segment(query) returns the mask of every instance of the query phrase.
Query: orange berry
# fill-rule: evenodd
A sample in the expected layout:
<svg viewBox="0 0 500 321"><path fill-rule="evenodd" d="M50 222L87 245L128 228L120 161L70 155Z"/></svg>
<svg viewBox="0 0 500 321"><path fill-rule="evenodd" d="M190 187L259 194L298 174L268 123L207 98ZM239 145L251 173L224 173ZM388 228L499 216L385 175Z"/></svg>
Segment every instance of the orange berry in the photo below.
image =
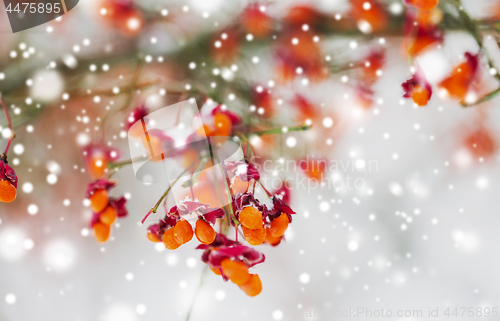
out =
<svg viewBox="0 0 500 321"><path fill-rule="evenodd" d="M232 124L231 119L227 115L220 113L222 114L216 114L214 117L214 131L213 135L216 136L229 136L231 132Z"/></svg>
<svg viewBox="0 0 500 321"><path fill-rule="evenodd" d="M234 283L238 285L244 284L249 281L250 275L248 272L248 266L244 263L240 261L235 261L228 259L224 259L221 263L222 270L227 277Z"/></svg>
<svg viewBox="0 0 500 321"><path fill-rule="evenodd" d="M409 0L408 3L417 8L426 11L434 9L438 4L439 2L439 0Z"/></svg>
<svg viewBox="0 0 500 321"><path fill-rule="evenodd" d="M108 206L99 216L99 220L103 223L107 225L109 225L113 224L117 216L117 212L115 208L112 206Z"/></svg>
<svg viewBox="0 0 500 321"><path fill-rule="evenodd" d="M232 181L231 187L233 194L240 193L244 193L248 190L249 186L250 183L248 182L242 181L239 176L236 176L234 179L233 183Z"/></svg>
<svg viewBox="0 0 500 321"><path fill-rule="evenodd" d="M172 227L167 230L166 230L164 234L163 233L162 241L166 248L170 250L174 250L180 247L181 243L179 243L176 239L174 235L174 227Z"/></svg>
<svg viewBox="0 0 500 321"><path fill-rule="evenodd" d="M369 0L371 1L361 0L350 0L351 4L351 9L350 13L354 21L364 21L368 23L373 31L380 31L385 30L389 22L389 17L383 5L379 1ZM368 10L365 9L365 3L370 3L370 9Z"/></svg>
<svg viewBox="0 0 500 321"><path fill-rule="evenodd" d="M88 165L87 163L89 173L92 178L97 179L103 177L106 172L106 170L108 166L108 162L105 157L97 156L95 157L91 157L88 162Z"/></svg>
<svg viewBox="0 0 500 321"><path fill-rule="evenodd" d="M251 229L259 229L263 227L262 213L258 210L255 208L251 206L247 206L240 212L239 217L239 221L243 226L248 228Z"/></svg>
<svg viewBox="0 0 500 321"><path fill-rule="evenodd" d="M262 289L262 283L258 274L251 274L249 279L247 283L240 285L239 284L239 288L249 296L252 297L256 296L261 293Z"/></svg>
<svg viewBox="0 0 500 321"><path fill-rule="evenodd" d="M289 224L289 220L287 215L283 212L279 217L271 221L271 226L269 230L272 236L275 237L279 237L283 236L287 229Z"/></svg>
<svg viewBox="0 0 500 321"><path fill-rule="evenodd" d="M217 275L221 275L221 272L219 268L214 268L210 267L211 271L215 274Z"/></svg>
<svg viewBox="0 0 500 321"><path fill-rule="evenodd" d="M438 44L442 41L441 37L432 31L434 30L429 31L424 29L419 29L417 33L414 37L406 37L403 43L405 49L408 54L412 57L414 57Z"/></svg>
<svg viewBox="0 0 500 321"><path fill-rule="evenodd" d="M201 125L195 129L196 134L197 134L202 137L208 136L212 136L214 133L210 126L206 125Z"/></svg>
<svg viewBox="0 0 500 321"><path fill-rule="evenodd" d="M241 24L245 31L253 35L257 38L260 38L268 35L272 30L272 20L265 12L261 11L259 6L256 4L250 4L243 12L240 18Z"/></svg>
<svg viewBox="0 0 500 321"><path fill-rule="evenodd" d="M94 191L94 192L90 197L90 207L93 212L98 213L102 212L107 206L109 201L109 198L108 193L106 189L101 189Z"/></svg>
<svg viewBox="0 0 500 321"><path fill-rule="evenodd" d="M160 240L158 236L157 235L150 232L148 232L147 235L148 240L150 240L150 241L155 243L160 242Z"/></svg>
<svg viewBox="0 0 500 321"><path fill-rule="evenodd" d="M254 246L259 245L263 243L266 235L266 231L264 228L256 229L249 229L244 226L242 228L246 240L249 244Z"/></svg>
<svg viewBox="0 0 500 321"><path fill-rule="evenodd" d="M306 160L304 159L299 161L299 166L309 178L317 180L322 180L325 176L327 169L327 163L325 159L308 159ZM358 94L358 98L361 101L368 97L366 96L364 91L360 91ZM365 102L369 105L370 102Z"/></svg>
<svg viewBox="0 0 500 321"><path fill-rule="evenodd" d="M425 106L429 100L431 96L431 93L424 87L417 85L416 85L413 90L412 94L412 98L415 103L419 106Z"/></svg>
<svg viewBox="0 0 500 321"><path fill-rule="evenodd" d="M96 222L93 226L94 233L95 237L98 241L102 243L107 241L110 235L110 226L101 222Z"/></svg>
<svg viewBox="0 0 500 321"><path fill-rule="evenodd" d="M191 225L188 221L184 220L180 220L182 221L177 222L174 228L174 236L178 243L183 244L187 243L188 242L192 239L193 235L193 230Z"/></svg>
<svg viewBox="0 0 500 321"><path fill-rule="evenodd" d="M235 28L230 29L226 29L215 35L215 39L211 42L210 47L211 55L215 61L219 64L225 65L229 64L235 60L239 53L241 34L239 30ZM213 42L217 40L221 42L221 46L219 47L214 46ZM222 39L221 35L223 34L227 35Z"/></svg>
<svg viewBox="0 0 500 321"><path fill-rule="evenodd" d="M216 233L212 226L207 222L201 219L198 219L196 223L195 232L196 237L200 243L206 244L210 244L211 243L215 240L216 234Z"/></svg>
<svg viewBox="0 0 500 321"><path fill-rule="evenodd" d="M15 199L17 195L17 191L13 184L10 181L6 180L0 180L0 202L10 203L11 202Z"/></svg>
<svg viewBox="0 0 500 321"><path fill-rule="evenodd" d="M266 228L266 233L264 241L269 244L273 246L277 246L281 241L281 237L276 237L272 236L269 228Z"/></svg>
<svg viewBox="0 0 500 321"><path fill-rule="evenodd" d="M465 144L470 153L475 157L480 158L480 157L485 158L489 157L495 154L497 144L492 135L486 128L478 128L478 129L469 134L465 139Z"/></svg>
<svg viewBox="0 0 500 321"><path fill-rule="evenodd" d="M470 54L466 52L466 61L462 63L455 67L450 76L443 80L438 86L445 89L450 96L457 99L464 99L468 92L471 84L474 81L478 62L477 57Z"/></svg>

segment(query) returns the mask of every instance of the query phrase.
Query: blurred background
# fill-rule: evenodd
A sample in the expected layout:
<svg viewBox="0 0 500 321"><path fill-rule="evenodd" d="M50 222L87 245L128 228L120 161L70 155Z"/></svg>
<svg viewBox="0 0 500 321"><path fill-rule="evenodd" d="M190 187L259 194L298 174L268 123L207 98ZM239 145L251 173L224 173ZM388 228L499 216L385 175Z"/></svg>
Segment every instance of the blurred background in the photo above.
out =
<svg viewBox="0 0 500 321"><path fill-rule="evenodd" d="M251 299L236 287L209 273L194 304L191 320L353 320L335 313L350 309L393 310L393 315L373 319L428 320L428 310L438 308L441 319L447 307L500 307L500 262L495 253L500 242L498 217L500 114L498 98L464 109L457 101L440 96L436 87L427 106L418 108L410 99L404 99L401 84L412 76L416 63L434 87L462 60L465 52L477 53L480 47L472 36L453 23L454 12L442 0L440 26L445 35L444 40L410 60L403 49L405 19L409 19L405 4L396 0L379 3L385 14L374 19L387 25L368 30L352 13L357 1L332 0L310 1L271 1L260 4L271 19L289 19L262 38L255 36L261 28L255 28L231 44L232 26L247 23L240 16L249 3L240 1L142 1L136 4L114 0L83 0L67 14L46 24L13 35L4 8L0 6L0 89L11 109L17 135L8 159L19 177L18 198L11 204L0 203L0 320L91 321L186 320L204 265L193 243L172 252L145 239L146 227L137 224L161 195L159 188L136 181L131 167L126 167L114 176L120 183L113 192L127 197L129 216L114 227L111 241L98 245L89 231L90 210L84 201L85 187L91 181L84 169L81 148L101 135L99 124L107 117L105 141L121 150L123 160L128 158L127 137L122 125L128 110L143 103L152 111L189 97L209 97L246 116L256 127L271 123L278 128L302 124L308 119L314 127L311 131L279 134L269 142L253 141L260 156L270 160L318 157L339 164L329 172L337 182L358 181L355 187L310 184L307 175L296 170L263 172L264 181L277 177L292 179L291 206L297 213L280 247L261 246L267 261L255 268L264 283L263 293ZM498 1L467 0L462 4L475 19L493 19ZM294 22L319 40L299 54L286 46L297 37L288 29ZM477 96L496 88L495 73L481 59L479 80L471 90ZM493 62L500 66L500 55L495 34L486 29L484 42ZM375 69L376 80L367 81L365 60L373 53L383 52L383 62ZM302 57L307 68L286 65L291 53ZM423 310L423 316L394 317L397 310ZM327 78L314 68L317 55L331 73ZM290 9L300 5L312 9L293 18ZM286 74L279 66L292 69L293 77ZM238 51L238 58L228 57L233 49ZM0 116L0 125L6 130L5 117ZM133 77L139 64L141 77ZM480 318L461 317L462 310L456 320ZM221 54L216 41L223 41Z"/></svg>

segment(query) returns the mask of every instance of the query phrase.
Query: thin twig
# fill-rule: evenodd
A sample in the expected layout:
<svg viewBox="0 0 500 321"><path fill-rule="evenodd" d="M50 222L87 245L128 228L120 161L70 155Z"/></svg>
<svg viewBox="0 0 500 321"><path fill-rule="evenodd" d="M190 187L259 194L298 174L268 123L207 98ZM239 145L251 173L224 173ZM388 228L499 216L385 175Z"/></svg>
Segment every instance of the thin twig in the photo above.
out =
<svg viewBox="0 0 500 321"><path fill-rule="evenodd" d="M153 86L160 84L160 80L156 80L154 81L150 81L138 84L134 86L128 85L121 87L115 87L119 89L119 92L115 92L114 88L110 89L106 89L90 90L90 94L88 90L79 91L72 94L70 92L70 96L74 98L77 97L85 97L89 95L89 94L101 96L115 96L119 94L123 94L132 92L136 90L146 89ZM167 93L180 93L180 91L174 91L168 90Z"/></svg>
<svg viewBox="0 0 500 321"><path fill-rule="evenodd" d="M105 125L108 119L112 116L123 110L129 106L134 96L134 90L131 90L129 93L125 102L121 107L112 112L106 114L103 118L102 123L101 121L100 126L102 133L102 138L104 139L104 132ZM143 61L139 61L136 66L133 77L131 81L130 88L135 88L137 85L144 63Z"/></svg>
<svg viewBox="0 0 500 321"><path fill-rule="evenodd" d="M155 205L146 215L142 220L140 224L144 224L145 220L153 213L156 213L158 208L163 200L168 194L173 187L183 175L187 173L200 158L199 156L191 165L182 172L162 195Z"/></svg>
<svg viewBox="0 0 500 321"><path fill-rule="evenodd" d="M1 93L0 94L0 102L1 104L7 119L10 131L11 131L11 135L8 142L4 152L2 158L7 158L7 154L9 150L10 146L12 142L15 137L15 134L12 122L9 111L3 97Z"/></svg>

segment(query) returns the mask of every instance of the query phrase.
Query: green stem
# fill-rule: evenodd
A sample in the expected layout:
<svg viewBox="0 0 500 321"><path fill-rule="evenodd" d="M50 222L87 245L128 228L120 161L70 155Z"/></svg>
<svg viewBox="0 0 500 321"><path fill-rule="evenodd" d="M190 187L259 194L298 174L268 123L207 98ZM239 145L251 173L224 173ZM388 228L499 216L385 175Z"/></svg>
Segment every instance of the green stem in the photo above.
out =
<svg viewBox="0 0 500 321"><path fill-rule="evenodd" d="M492 99L499 95L500 95L500 87L483 96L473 103L472 104L462 103L460 104L464 107L470 107L481 104L482 103Z"/></svg>
<svg viewBox="0 0 500 321"><path fill-rule="evenodd" d="M155 205L146 215L142 220L141 223L142 225L148 217L153 213L156 213L161 203L166 197L171 190L182 176L186 174L196 163L200 157L198 157L193 163L182 172L162 195Z"/></svg>
<svg viewBox="0 0 500 321"><path fill-rule="evenodd" d="M137 158L124 160L120 162L113 162L108 165L110 169L118 169L124 166L131 164L136 161L142 161L147 159L143 157L139 157Z"/></svg>
<svg viewBox="0 0 500 321"><path fill-rule="evenodd" d="M261 131L253 132L248 134L248 136L259 136L273 134L278 134L290 132L301 131L306 131L311 129L313 127L310 125L299 125L301 126L286 127L279 129L281 128L277 128Z"/></svg>

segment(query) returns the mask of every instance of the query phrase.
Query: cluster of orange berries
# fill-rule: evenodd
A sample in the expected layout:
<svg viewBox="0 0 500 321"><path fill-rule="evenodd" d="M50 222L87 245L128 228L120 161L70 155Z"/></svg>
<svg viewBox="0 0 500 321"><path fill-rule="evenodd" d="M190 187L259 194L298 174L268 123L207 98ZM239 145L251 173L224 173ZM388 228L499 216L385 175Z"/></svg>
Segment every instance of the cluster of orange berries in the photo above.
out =
<svg viewBox="0 0 500 321"><path fill-rule="evenodd" d="M408 10L405 44L407 53L413 58L437 44L443 43L443 33L439 25L444 15L438 7L439 0L406 0L407 4L414 8L414 10ZM438 84L439 89L448 97L459 100L463 103L468 93L471 86L477 77L478 63L479 59L477 55L465 52L465 61L456 66L448 76ZM422 72L418 71L414 76L403 84L405 92L404 98L411 98L419 106L426 106L431 97L432 93L432 89Z"/></svg>
<svg viewBox="0 0 500 321"><path fill-rule="evenodd" d="M229 280L236 284L249 296L256 296L262 291L262 283L258 275L249 273L249 268L264 261L264 255L236 241L229 240L225 235L217 233L213 226L219 219L224 219L227 213L221 208L210 208L209 205L194 201L187 200L182 203L171 208L163 219L148 228L147 238L154 243L162 242L167 249L174 250L196 237L201 244L196 248L205 250L201 260L208 264L214 273L222 276L225 281ZM273 206L270 210L253 197L253 193L238 193L233 195L232 210L230 221L238 234L240 224L244 238L249 245L257 246L265 243L275 246L281 242L291 220L291 215L296 213L283 201L284 196L280 191L280 196L272 196ZM197 217L194 229L185 217ZM251 176L255 177L258 173L253 167L249 165Z"/></svg>
<svg viewBox="0 0 500 321"><path fill-rule="evenodd" d="M249 267L242 261L238 261L227 258L221 262L221 269L210 268L217 275L222 276L223 273L230 281L239 286L242 291L249 296L253 297L261 293L262 289L262 282L258 274L249 274Z"/></svg>
<svg viewBox="0 0 500 321"><path fill-rule="evenodd" d="M112 225L115 221L117 217L123 217L128 214L125 206L126 200L123 196L115 198L109 196L109 190L117 184L113 181L109 181L104 179L100 179L88 185L86 193L86 197L90 202L90 207L93 213L90 225L94 232L95 238L100 242L104 242L109 239Z"/></svg>
<svg viewBox="0 0 500 321"><path fill-rule="evenodd" d="M115 161L119 158L118 150L110 147L99 142L93 142L83 149L83 157L86 169L89 174L95 181L88 185L85 196L90 202L90 207L93 213L91 220L90 225L94 232L95 238L100 242L104 242L109 239L112 225L115 221L117 217L123 217L127 215L127 210L125 206L126 200L123 196L116 198L109 196L109 190L116 186L116 182L108 180L104 178L108 173L108 169L111 163Z"/></svg>
<svg viewBox="0 0 500 321"><path fill-rule="evenodd" d="M271 221L269 227L263 227L264 225L262 212L251 206L247 206L239 213L239 221L242 226L242 230L246 241L251 245L259 245L265 242L275 246L280 243L281 239L288 227L289 221L287 214L283 213L275 219Z"/></svg>
<svg viewBox="0 0 500 321"><path fill-rule="evenodd" d="M477 78L479 62L479 56L466 52L465 55L465 61L461 63L452 70L451 74L439 83L438 86L447 96L464 102L471 86ZM417 70L413 77L401 85L405 92L404 98L412 98L415 103L419 106L425 106L430 99L432 94L432 88L421 71Z"/></svg>
<svg viewBox="0 0 500 321"><path fill-rule="evenodd" d="M205 204L193 201L187 201L181 205L172 207L164 219L161 219L159 223L153 225L148 228L147 238L153 242L162 242L167 249L174 250L178 248L182 245L192 240L194 235L201 244L211 244L215 239L216 233L211 224L215 224L217 218L222 218L225 212L221 209L214 209ZM182 216L196 212L198 215L194 230L191 224Z"/></svg>
<svg viewBox="0 0 500 321"><path fill-rule="evenodd" d="M282 197L272 196L273 206L270 210L258 201L251 193L244 193L234 195L233 210L240 225L241 223L244 239L251 245L259 245L266 243L276 247L281 242L288 227L292 220L291 215L296 213L286 204Z"/></svg>
<svg viewBox="0 0 500 321"><path fill-rule="evenodd" d="M202 261L208 265L214 274L221 276L225 282L229 280L235 284L247 295L253 297L261 293L262 289L262 282L258 274L249 273L249 269L260 263L265 262L265 255L249 247L240 244L234 241L230 240L223 234L217 234L215 239L211 244L207 245L203 244L196 248L203 250Z"/></svg>

